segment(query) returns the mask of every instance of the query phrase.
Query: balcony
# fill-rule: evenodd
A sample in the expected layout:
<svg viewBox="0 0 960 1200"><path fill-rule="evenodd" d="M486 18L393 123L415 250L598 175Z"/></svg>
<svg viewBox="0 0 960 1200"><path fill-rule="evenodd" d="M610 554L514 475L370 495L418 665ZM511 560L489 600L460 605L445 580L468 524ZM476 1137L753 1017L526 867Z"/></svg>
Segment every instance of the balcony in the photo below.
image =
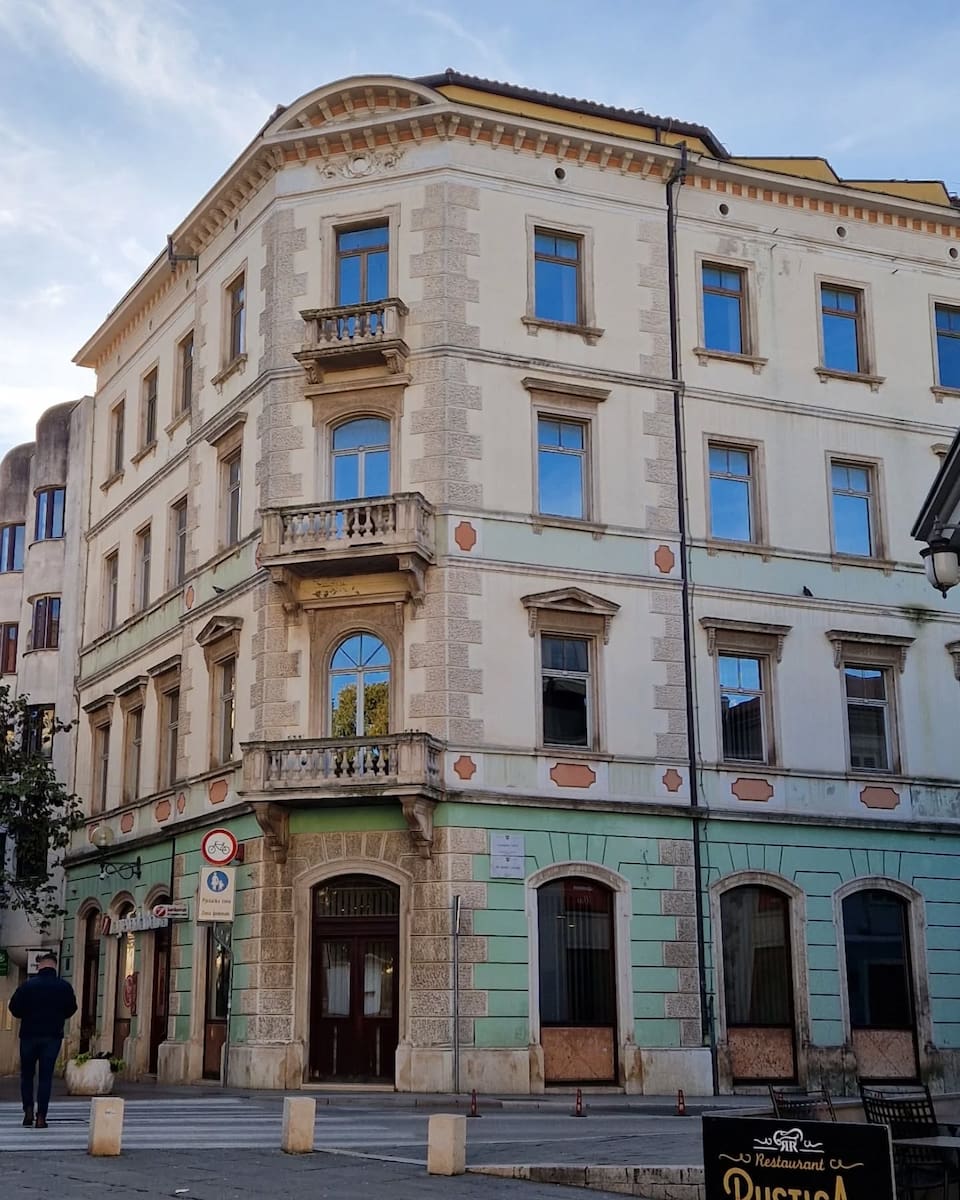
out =
<svg viewBox="0 0 960 1200"><path fill-rule="evenodd" d="M406 305L397 298L387 298L379 301L317 309L302 310L301 315L306 325L306 337L301 349L293 355L306 371L310 384L323 384L325 370L384 364L389 374L398 374L403 370L409 351L403 338L405 317L409 314Z"/></svg>
<svg viewBox="0 0 960 1200"><path fill-rule="evenodd" d="M424 732L406 732L382 737L302 739L242 743L243 769L242 792L251 803L275 862L284 862L289 841L288 826L289 809L326 801L336 805L368 801L399 800L418 851L429 858L433 839L433 809L443 795L443 743Z"/></svg>
<svg viewBox="0 0 960 1200"><path fill-rule="evenodd" d="M423 593L423 574L427 566L435 563L434 508L418 493L401 493L388 496L262 510L262 541L259 561L273 573L286 571L304 579L399 570L410 572L415 578L414 598Z"/></svg>

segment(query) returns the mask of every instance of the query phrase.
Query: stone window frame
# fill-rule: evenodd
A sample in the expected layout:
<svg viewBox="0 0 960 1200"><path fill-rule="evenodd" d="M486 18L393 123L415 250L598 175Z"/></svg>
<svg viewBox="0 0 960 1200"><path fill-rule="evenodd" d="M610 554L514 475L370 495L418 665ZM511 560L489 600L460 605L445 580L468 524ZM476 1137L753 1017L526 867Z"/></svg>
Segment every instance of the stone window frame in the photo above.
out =
<svg viewBox="0 0 960 1200"><path fill-rule="evenodd" d="M138 449L130 461L137 463L149 454L157 445L159 425L159 386L160 376L158 358L141 374L139 388L138 441ZM154 392L153 435L150 438L148 405L150 394L150 382L152 378L156 387Z"/></svg>
<svg viewBox="0 0 960 1200"><path fill-rule="evenodd" d="M90 754L90 805L88 817L104 816L118 806L110 804L110 784L111 762L114 757L111 743L113 735L113 712L115 693L109 692L97 696L81 707L88 719ZM104 737L106 741L106 763L104 768L100 751Z"/></svg>
<svg viewBox="0 0 960 1200"><path fill-rule="evenodd" d="M759 338L756 263L751 260L699 251L695 254L697 309L697 344L692 350L701 366L707 366L711 360L748 364L755 374L760 374L769 359L758 356ZM741 319L741 340L743 348L739 353L706 347L703 278L704 267L733 270L739 273L743 280Z"/></svg>
<svg viewBox="0 0 960 1200"><path fill-rule="evenodd" d="M545 526L557 526L592 529L602 533L600 495L598 463L602 461L600 449L601 437L598 406L609 398L610 389L594 387L528 376L521 379L521 385L529 394L531 405L531 511L534 531L540 533ZM580 519L540 512L539 503L539 420L541 416L582 424L585 429L584 457L586 476L584 483L584 514Z"/></svg>
<svg viewBox="0 0 960 1200"><path fill-rule="evenodd" d="M224 551L243 543L243 507L246 490L243 477L244 461L244 436L247 412L232 413L226 421L219 424L208 434L206 441L216 450L217 490L217 551ZM240 462L240 494L238 510L237 537L235 541L229 541L229 464L238 454Z"/></svg>
<svg viewBox="0 0 960 1200"><path fill-rule="evenodd" d="M922 893L910 885L881 874L857 877L837 887L832 894L832 901L838 958L837 963L842 1026L845 1046L852 1045L852 1037L845 949L845 935L843 919L843 900L860 891L871 890L887 891L905 901L907 906L909 950L910 956L909 971L912 984L916 1043L921 1076L925 1077L931 1065L927 1048L935 1045L932 1020L927 960L925 900Z"/></svg>
<svg viewBox="0 0 960 1200"><path fill-rule="evenodd" d="M251 309L250 300L250 276L248 260L246 258L226 275L220 289L220 321L219 358L220 368L209 382L220 392L224 384L233 374L242 374L248 360ZM238 353L234 353L232 342L232 297L237 285L242 279L244 290L244 325L243 344Z"/></svg>
<svg viewBox="0 0 960 1200"><path fill-rule="evenodd" d="M190 492L184 492L168 504L166 572L165 590L170 591L183 586L189 574L188 562L190 535ZM182 506L185 515L184 556L184 565L182 577L178 578L177 565L177 550L178 546L177 521L178 512Z"/></svg>
<svg viewBox="0 0 960 1200"><path fill-rule="evenodd" d="M391 203L364 212L336 213L323 216L320 220L319 230L320 252L320 286L323 299L322 307L334 307L338 306L337 293L337 235L342 232L348 232L386 223L388 230L388 298L399 298L399 234L401 223L401 204Z"/></svg>
<svg viewBox="0 0 960 1200"><path fill-rule="evenodd" d="M122 623L120 616L120 556L119 545L115 545L102 555L101 566L101 587L100 624L102 634L108 634L116 630ZM116 567L116 587L111 607L111 572L113 563Z"/></svg>
<svg viewBox="0 0 960 1200"><path fill-rule="evenodd" d="M894 564L888 558L888 532L886 522L887 506L884 502L884 463L881 458L854 453L848 454L827 449L825 453L825 463L828 509L830 555L834 562L844 565L850 564L879 566L889 573ZM833 465L867 469L871 479L870 512L872 542L870 555L855 555L838 551L836 547L836 533L834 515L834 495L832 469Z"/></svg>
<svg viewBox="0 0 960 1200"><path fill-rule="evenodd" d="M932 294L928 297L929 317L929 325L931 341L932 367L934 382L930 389L936 401L941 404L945 397L960 398L960 387L943 385L940 376L939 361L938 338L936 327L936 307L948 308L960 312L960 300L956 296L950 297Z"/></svg>
<svg viewBox="0 0 960 1200"><path fill-rule="evenodd" d="M397 493L400 483L400 427L404 406L405 383L388 384L377 378L370 386L356 386L354 382L332 385L333 390L326 392L316 389L311 390L315 436L316 494L325 497L332 503L332 437L335 428L352 420L368 417L386 420L390 427L390 481L392 495Z"/></svg>
<svg viewBox="0 0 960 1200"><path fill-rule="evenodd" d="M632 883L618 872L593 862L568 860L551 864L531 873L524 879L525 909L527 921L528 965L528 994L531 1056L539 1056L539 1078L543 1079L539 970L539 889L549 883L564 879L582 878L606 886L613 894L614 967L617 1021L617 1067L620 1083L624 1083L625 1069L635 1049L635 1028L632 974L633 954L630 928L632 917Z"/></svg>
<svg viewBox="0 0 960 1200"><path fill-rule="evenodd" d="M184 720L181 679L181 655L174 655L148 670L148 675L152 679L157 703L157 722L156 791L161 792L172 790L186 774L183 768ZM173 758L175 765L172 778L166 778L165 762L170 762L170 750L166 717L167 699L172 692L178 693L177 745Z"/></svg>
<svg viewBox="0 0 960 1200"><path fill-rule="evenodd" d="M768 538L769 522L767 502L765 448L765 443L760 439L704 432L703 437L705 536L710 545L719 548L750 552L760 551L766 558L772 551ZM715 536L712 532L711 482L710 450L715 447L743 452L749 454L751 467L750 511L753 526L751 540L743 541Z"/></svg>
<svg viewBox="0 0 960 1200"><path fill-rule="evenodd" d="M869 385L872 392L878 392L886 378L876 373L876 350L872 317L873 303L870 283L822 274L817 274L814 279L815 291L818 358L814 371L824 385L831 379L859 382ZM859 297L857 319L859 370L854 372L828 367L825 362L825 348L823 332L823 311L822 292L824 288L857 293Z"/></svg>
<svg viewBox="0 0 960 1200"><path fill-rule="evenodd" d="M388 737L404 730L403 694L403 604L384 600L377 596L372 603L340 607L308 610L310 659L309 686L309 737L330 738L330 674L333 657L344 640L357 634L370 634L384 643L390 656L389 712Z"/></svg>
<svg viewBox="0 0 960 1200"><path fill-rule="evenodd" d="M550 756L581 758L605 754L606 734L604 672L602 647L608 644L612 620L619 610L620 605L577 588L563 588L551 592L530 594L520 599L527 612L529 635L534 642L535 717L536 721L535 744L537 753ZM588 703L588 745L580 746L547 743L544 738L544 719L542 697L542 637L547 636L572 637L587 640L590 644Z"/></svg>
<svg viewBox="0 0 960 1200"><path fill-rule="evenodd" d="M107 468L102 489L106 490L112 483L123 477L125 458L126 428L126 395L124 393L109 407L107 448Z"/></svg>
<svg viewBox="0 0 960 1200"><path fill-rule="evenodd" d="M783 644L793 626L705 616L700 618L701 627L706 631L708 655L715 660L713 694L716 700L715 734L717 739L717 762L741 769L752 765L756 768L782 765L783 754L777 734L780 727L777 681L777 667L782 662ZM722 715L720 701L719 656L728 651L741 656L760 658L766 665L766 677L763 688L765 717L764 742L764 758L760 760L726 759L723 753Z"/></svg>
<svg viewBox="0 0 960 1200"><path fill-rule="evenodd" d="M146 691L149 677L144 674L136 676L117 687L114 693L119 702L119 707L123 720L121 768L121 806L135 803L140 797L141 786L145 758L143 737L146 730ZM133 713L138 709L141 713L141 736L138 769L133 796L128 795L128 779L131 749L130 728Z"/></svg>
<svg viewBox="0 0 960 1200"><path fill-rule="evenodd" d="M136 615L144 612L150 607L153 576L154 544L152 519L135 529L133 534L134 548L134 569L132 576L131 612ZM144 559L146 563L146 572L144 572ZM145 546L149 552L144 555Z"/></svg>
<svg viewBox="0 0 960 1200"><path fill-rule="evenodd" d="M527 212L525 216L526 306L521 320L529 335L537 336L541 329L578 334L587 345L595 345L605 330L597 326L594 255L595 251L595 230L593 226L582 226L569 223L566 219L556 220ZM535 237L538 231L577 239L581 246L579 265L580 303L579 323L571 324L543 319L536 316L535 259Z"/></svg>
<svg viewBox="0 0 960 1200"><path fill-rule="evenodd" d="M239 714L240 647L243 618L231 616L218 616L210 620L196 636L196 642L203 650L208 682L208 702L207 706L208 726L208 757L210 770L235 766L240 760L240 739L237 727L237 718ZM234 720L233 756L230 760L222 760L219 738L219 681L224 665L232 659L234 666L234 685L233 698Z"/></svg>
<svg viewBox="0 0 960 1200"><path fill-rule="evenodd" d="M784 894L788 897L789 930L793 992L794 1050L798 1084L803 1087L807 1079L807 1051L811 1043L811 1020L808 976L806 894L803 889L783 875L763 870L741 870L722 876L709 885L709 903L716 1011L718 1054L721 1084L728 1090L733 1089L726 1051L728 1040L721 915L721 896L727 892L746 886L766 887Z"/></svg>
<svg viewBox="0 0 960 1200"><path fill-rule="evenodd" d="M856 777L865 776L873 780L879 777L898 776L905 772L906 767L901 739L900 690L896 678L905 672L907 651L916 639L908 636L831 629L824 633L833 646L834 665L838 672L843 721L845 761L845 772ZM876 666L886 671L888 721L887 725L889 766L885 769L877 770L852 766L850 759L849 721L844 669L845 665L856 666Z"/></svg>
<svg viewBox="0 0 960 1200"><path fill-rule="evenodd" d="M196 330L192 327L178 338L175 344L176 366L176 381L172 420L166 431L169 435L182 418L188 417L193 408L193 399L196 389L196 373L197 359ZM190 366L190 382L189 395L185 386L185 372L184 368L185 358L184 351L189 342L191 346Z"/></svg>

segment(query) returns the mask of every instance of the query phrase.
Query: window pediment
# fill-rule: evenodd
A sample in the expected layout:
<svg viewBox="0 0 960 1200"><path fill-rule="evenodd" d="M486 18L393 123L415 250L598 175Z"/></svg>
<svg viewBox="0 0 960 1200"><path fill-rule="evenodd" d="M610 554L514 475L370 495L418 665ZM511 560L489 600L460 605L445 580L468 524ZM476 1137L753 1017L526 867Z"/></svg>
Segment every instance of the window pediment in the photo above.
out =
<svg viewBox="0 0 960 1200"><path fill-rule="evenodd" d="M112 708L115 700L115 693L109 692L100 695L89 701L82 706L83 711L90 715L107 716Z"/></svg>
<svg viewBox="0 0 960 1200"><path fill-rule="evenodd" d="M609 629L612 619L620 609L620 605L578 588L565 588L552 591L532 594L522 597L522 602L528 613L528 630L531 637L535 636L538 630L559 621L562 628L581 630L594 633L601 632L605 645L609 640Z"/></svg>
<svg viewBox="0 0 960 1200"><path fill-rule="evenodd" d="M708 654L712 657L716 656L718 647L772 655L778 663L782 660L783 641L793 627L786 625L702 616L700 623L707 633L708 645Z"/></svg>
<svg viewBox="0 0 960 1200"><path fill-rule="evenodd" d="M833 645L835 667L840 669L846 659L886 666L896 666L900 674L904 672L907 651L916 639L908 636L840 630L828 630L825 635Z"/></svg>
<svg viewBox="0 0 960 1200"><path fill-rule="evenodd" d="M236 657L239 652L240 631L243 623L242 618L230 616L217 616L208 621L196 636L196 641L203 649L208 668L212 662L231 656Z"/></svg>

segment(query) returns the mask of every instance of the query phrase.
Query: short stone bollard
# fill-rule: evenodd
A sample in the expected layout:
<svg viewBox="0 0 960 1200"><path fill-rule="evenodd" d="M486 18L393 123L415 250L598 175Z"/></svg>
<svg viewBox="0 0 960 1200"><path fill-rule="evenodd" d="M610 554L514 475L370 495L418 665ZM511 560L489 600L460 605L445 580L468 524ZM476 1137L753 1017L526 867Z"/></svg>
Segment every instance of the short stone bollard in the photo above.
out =
<svg viewBox="0 0 960 1200"><path fill-rule="evenodd" d="M119 1156L121 1152L124 1112L124 1100L109 1096L108 1098L95 1098L91 1102L88 1149L88 1154L92 1156Z"/></svg>
<svg viewBox="0 0 960 1200"><path fill-rule="evenodd" d="M316 1109L316 1100L311 1097L284 1097L281 1150L289 1154L305 1154L314 1152Z"/></svg>
<svg viewBox="0 0 960 1200"><path fill-rule="evenodd" d="M462 1115L435 1114L429 1118L428 1129L428 1154L427 1169L429 1174L451 1176L465 1174L466 1117Z"/></svg>

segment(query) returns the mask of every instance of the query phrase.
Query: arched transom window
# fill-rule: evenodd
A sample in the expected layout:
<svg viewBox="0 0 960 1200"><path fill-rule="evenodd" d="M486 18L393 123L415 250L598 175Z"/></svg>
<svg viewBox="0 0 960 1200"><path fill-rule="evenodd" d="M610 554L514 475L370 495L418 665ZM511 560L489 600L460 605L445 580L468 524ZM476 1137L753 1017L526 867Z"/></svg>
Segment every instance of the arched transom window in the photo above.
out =
<svg viewBox="0 0 960 1200"><path fill-rule="evenodd" d="M389 733L390 654L383 642L370 633L353 634L341 642L332 657L330 674L331 735L337 737L354 737L359 736L380 737Z"/></svg>
<svg viewBox="0 0 960 1200"><path fill-rule="evenodd" d="M390 494L390 424L383 418L366 417L345 422L334 429L332 440L332 500L346 500L382 496Z"/></svg>

